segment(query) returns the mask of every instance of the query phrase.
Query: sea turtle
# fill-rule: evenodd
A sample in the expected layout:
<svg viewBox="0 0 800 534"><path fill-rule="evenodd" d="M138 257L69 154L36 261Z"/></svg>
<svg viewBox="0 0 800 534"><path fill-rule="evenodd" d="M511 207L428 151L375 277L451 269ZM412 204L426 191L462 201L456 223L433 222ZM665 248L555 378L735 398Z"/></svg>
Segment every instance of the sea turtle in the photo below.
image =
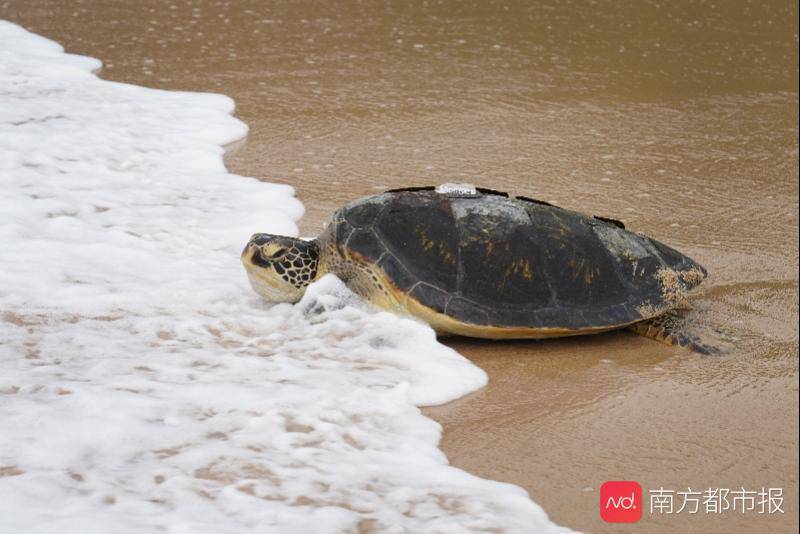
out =
<svg viewBox="0 0 800 534"><path fill-rule="evenodd" d="M463 184L446 184L439 186L404 188L357 200L336 211L325 231L313 241L261 233L253 235L241 255L254 291L271 302L298 302L309 284L326 273L334 273L362 298L381 308L421 318L440 333L485 338L542 338L588 334L628 327L645 336L707 352L711 349L678 328L675 311L687 308L686 292L699 284L708 274L702 266L674 249L641 234L630 232L618 221L559 208L549 203Z"/></svg>

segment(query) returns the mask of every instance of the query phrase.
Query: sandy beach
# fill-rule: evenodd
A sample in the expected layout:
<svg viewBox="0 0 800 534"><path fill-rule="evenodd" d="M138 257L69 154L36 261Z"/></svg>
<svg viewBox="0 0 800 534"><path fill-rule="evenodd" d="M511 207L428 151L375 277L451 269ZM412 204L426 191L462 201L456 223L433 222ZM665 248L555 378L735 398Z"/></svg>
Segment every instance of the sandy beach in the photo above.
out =
<svg viewBox="0 0 800 534"><path fill-rule="evenodd" d="M489 386L449 404L424 410L445 429L441 446L452 464L479 476L521 485L557 524L584 531L790 532L798 529L798 99L797 6L778 2L746 7L679 2L661 5L605 3L593 11L576 2L514 3L361 4L263 3L255 1L110 4L11 1L0 5L0 16L65 45L66 51L103 60L102 78L157 88L225 93L237 102L237 116L250 127L250 136L227 151L226 166L234 173L292 185L307 211L300 224L302 235L316 235L334 209L350 200L395 187L461 181L545 200L567 208L620 219L629 227L676 247L702 263L711 275L693 297L692 323L696 332L726 350L722 356L704 357L623 332L542 342L488 342L465 339L443 340L489 374ZM598 515L599 487L605 480L636 480L646 489L783 488L783 513L654 514L625 530L603 522Z"/></svg>

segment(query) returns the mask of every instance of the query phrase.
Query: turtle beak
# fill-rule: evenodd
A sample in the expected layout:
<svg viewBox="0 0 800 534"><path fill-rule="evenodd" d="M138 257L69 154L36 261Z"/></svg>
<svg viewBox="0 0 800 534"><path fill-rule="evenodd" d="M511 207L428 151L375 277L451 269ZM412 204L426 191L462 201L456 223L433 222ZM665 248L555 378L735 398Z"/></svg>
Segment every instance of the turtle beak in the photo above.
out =
<svg viewBox="0 0 800 534"><path fill-rule="evenodd" d="M260 254L260 249L259 244L255 239L262 234L254 234L245 246L241 254L241 258L242 262L246 265L253 264L254 256Z"/></svg>

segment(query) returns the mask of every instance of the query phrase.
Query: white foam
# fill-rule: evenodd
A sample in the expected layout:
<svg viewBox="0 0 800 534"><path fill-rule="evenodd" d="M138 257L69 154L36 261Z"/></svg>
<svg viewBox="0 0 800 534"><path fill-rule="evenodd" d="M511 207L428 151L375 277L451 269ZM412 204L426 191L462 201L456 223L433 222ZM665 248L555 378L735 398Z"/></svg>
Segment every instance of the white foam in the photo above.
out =
<svg viewBox="0 0 800 534"><path fill-rule="evenodd" d="M559 530L519 487L478 478L451 467L437 446L441 429L415 406L445 402L485 385L486 374L437 341L428 326L364 308L332 275L313 285L299 305L266 306L249 288L237 253L253 231L295 235L302 208L291 188L232 175L223 167L221 145L246 135L246 125L231 117L233 101L220 95L160 91L100 80L92 72L100 68L98 60L65 54L59 45L0 20L0 444L0 532L142 533L163 530L174 533L337 532L373 527L387 532L459 532L489 528L523 532Z"/></svg>

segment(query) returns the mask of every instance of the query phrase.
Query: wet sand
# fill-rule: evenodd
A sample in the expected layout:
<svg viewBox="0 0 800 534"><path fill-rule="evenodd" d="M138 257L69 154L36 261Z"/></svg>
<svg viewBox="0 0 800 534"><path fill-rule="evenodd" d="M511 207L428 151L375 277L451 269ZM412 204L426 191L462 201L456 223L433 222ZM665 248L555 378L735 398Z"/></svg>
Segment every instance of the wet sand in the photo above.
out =
<svg viewBox="0 0 800 534"><path fill-rule="evenodd" d="M696 331L729 349L723 357L701 357L623 332L555 341L490 343L457 338L445 341L489 373L489 387L447 405L424 410L445 427L442 445L452 464L481 476L519 484L560 524L587 531L625 531L599 520L598 489L604 480L638 480L644 488L686 489L783 487L785 515L743 514L648 516L629 530L746 531L797 531L798 522L798 120L797 7L778 2L756 5L601 3L594 11L577 2L433 4L346 3L328 6L305 2L265 4L256 1L114 4L10 1L0 5L0 16L63 43L68 51L102 58L104 78L162 88L223 92L237 100L237 115L251 127L251 136L228 152L227 165L233 172L291 184L308 210L300 225L304 235L316 235L331 211L349 200L393 187L461 181L547 200L568 208L619 218L629 226L677 247L704 264L712 275L695 295L692 316Z"/></svg>

